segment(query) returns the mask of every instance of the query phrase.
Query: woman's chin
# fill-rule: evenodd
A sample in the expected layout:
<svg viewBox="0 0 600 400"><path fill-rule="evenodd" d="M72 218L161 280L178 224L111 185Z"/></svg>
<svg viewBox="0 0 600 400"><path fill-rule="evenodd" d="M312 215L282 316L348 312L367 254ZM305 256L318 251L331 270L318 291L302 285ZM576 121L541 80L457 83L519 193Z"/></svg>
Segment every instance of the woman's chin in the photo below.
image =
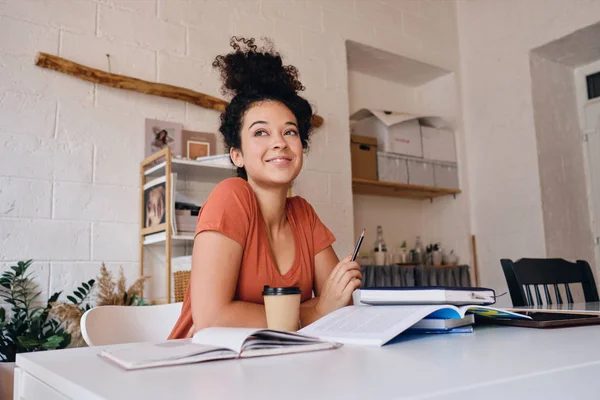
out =
<svg viewBox="0 0 600 400"><path fill-rule="evenodd" d="M286 188L295 180L298 175L299 174L291 171L280 171L278 172L265 174L258 179L255 180L261 182L269 186L285 186Z"/></svg>

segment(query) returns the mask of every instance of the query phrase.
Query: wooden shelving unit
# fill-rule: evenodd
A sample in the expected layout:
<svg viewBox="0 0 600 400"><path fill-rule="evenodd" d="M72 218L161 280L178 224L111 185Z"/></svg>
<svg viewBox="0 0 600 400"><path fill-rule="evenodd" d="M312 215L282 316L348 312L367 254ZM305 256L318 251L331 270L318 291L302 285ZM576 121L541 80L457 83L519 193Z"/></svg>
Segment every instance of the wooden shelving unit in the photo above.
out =
<svg viewBox="0 0 600 400"><path fill-rule="evenodd" d="M432 199L436 197L459 194L462 191L458 190L404 184L389 182L368 180L357 178L352 178L352 187L353 193L358 194L381 196L406 198L415 199Z"/></svg>
<svg viewBox="0 0 600 400"><path fill-rule="evenodd" d="M165 262L164 270L165 276L165 295L167 303L172 300L172 274L171 263L173 246L193 242L194 236L190 234L174 234L171 226L173 202L171 186L175 184L171 178L171 173L177 173L177 180L194 181L217 183L236 174L232 165L221 165L217 163L201 162L173 157L168 147L144 159L140 164L140 195L141 207L139 241L140 253L140 275L145 275L144 262L144 247L149 246L164 246ZM166 190L165 199L166 222L152 227L144 227L144 185L147 181L165 175L165 186ZM150 300L154 300L151 296Z"/></svg>

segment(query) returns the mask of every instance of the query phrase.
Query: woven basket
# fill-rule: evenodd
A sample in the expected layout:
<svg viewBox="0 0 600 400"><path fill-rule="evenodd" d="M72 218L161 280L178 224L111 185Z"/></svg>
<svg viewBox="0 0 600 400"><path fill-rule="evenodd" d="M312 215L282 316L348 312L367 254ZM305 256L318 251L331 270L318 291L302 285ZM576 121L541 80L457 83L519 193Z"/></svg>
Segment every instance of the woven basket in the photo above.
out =
<svg viewBox="0 0 600 400"><path fill-rule="evenodd" d="M190 275L191 271L178 271L173 273L174 277L174 298L175 302L183 302L184 298L189 285Z"/></svg>

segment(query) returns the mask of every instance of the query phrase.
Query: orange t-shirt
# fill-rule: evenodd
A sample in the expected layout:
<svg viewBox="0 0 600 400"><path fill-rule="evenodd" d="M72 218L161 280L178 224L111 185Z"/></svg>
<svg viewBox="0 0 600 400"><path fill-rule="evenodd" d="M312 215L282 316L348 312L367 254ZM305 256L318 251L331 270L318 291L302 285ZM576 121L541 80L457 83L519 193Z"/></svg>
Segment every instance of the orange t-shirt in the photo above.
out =
<svg viewBox="0 0 600 400"><path fill-rule="evenodd" d="M286 199L286 214L294 236L295 244L295 259L291 268L286 274L281 275L274 260L267 237L265 224L252 188L246 181L240 178L229 178L218 184L200 210L196 231L196 235L204 231L217 231L239 243L244 248L234 300L263 304L262 290L266 284L272 287L287 286L299 286L302 292L300 300L305 301L312 298L314 275L314 256L335 242L335 237L328 228L324 225L308 202L302 198L297 196ZM184 338L193 325L189 287L184 299L181 314L168 339Z"/></svg>

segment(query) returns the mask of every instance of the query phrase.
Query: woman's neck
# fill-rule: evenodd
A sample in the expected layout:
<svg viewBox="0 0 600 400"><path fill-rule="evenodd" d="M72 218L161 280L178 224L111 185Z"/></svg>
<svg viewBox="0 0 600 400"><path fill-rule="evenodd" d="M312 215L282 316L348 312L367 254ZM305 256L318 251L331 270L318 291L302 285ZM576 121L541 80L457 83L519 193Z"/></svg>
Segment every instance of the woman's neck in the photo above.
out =
<svg viewBox="0 0 600 400"><path fill-rule="evenodd" d="M249 180L249 183L255 193L260 211L262 215L267 228L271 234L276 234L284 227L287 222L286 209L287 187L272 187L266 188L254 183Z"/></svg>

